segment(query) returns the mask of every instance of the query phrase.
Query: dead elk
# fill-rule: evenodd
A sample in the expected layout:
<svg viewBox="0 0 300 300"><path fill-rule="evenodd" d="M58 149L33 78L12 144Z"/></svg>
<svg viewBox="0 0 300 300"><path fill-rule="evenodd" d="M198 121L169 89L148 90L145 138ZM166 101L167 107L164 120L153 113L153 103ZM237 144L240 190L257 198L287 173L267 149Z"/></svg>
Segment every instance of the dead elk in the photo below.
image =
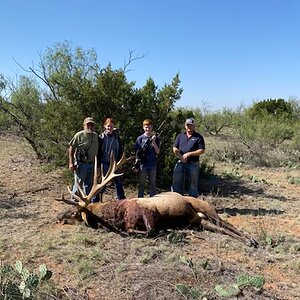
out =
<svg viewBox="0 0 300 300"><path fill-rule="evenodd" d="M92 190L87 196L79 186L80 196L76 195L68 188L70 194L76 200L67 200L62 197L61 200L69 204L75 205L79 214L76 214L88 225L95 228L101 225L109 230L120 233L138 233L148 235L152 232L157 232L161 230L173 228L185 228L189 226L201 226L205 229L216 232L222 233L230 236L248 245L257 247L258 243L252 237L247 234L242 232L229 223L219 217L214 207L202 199L185 196L172 192L162 193L150 198L139 198L127 199L120 201L115 201L100 203L91 203L91 199L113 178L121 175L114 172L127 160L124 157L117 163L111 158L110 168L106 175L102 177L101 183L97 183L97 175L95 175ZM97 167L97 163L95 163L95 171Z"/></svg>

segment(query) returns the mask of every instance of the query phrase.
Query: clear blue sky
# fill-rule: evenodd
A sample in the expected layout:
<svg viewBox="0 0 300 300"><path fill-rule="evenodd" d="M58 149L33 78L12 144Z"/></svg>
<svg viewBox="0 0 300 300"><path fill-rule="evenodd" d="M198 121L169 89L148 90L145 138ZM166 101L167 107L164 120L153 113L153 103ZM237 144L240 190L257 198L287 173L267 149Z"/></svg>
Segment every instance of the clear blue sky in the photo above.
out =
<svg viewBox="0 0 300 300"><path fill-rule="evenodd" d="M184 90L181 100L175 106L194 107L201 107L204 103L212 109L227 107L235 109L242 104L247 106L257 101L269 98L279 98L300 97L300 0L135 0L0 0L0 73L5 75L22 74L21 70L14 61L13 57L26 68L38 63L40 54L57 42L70 41L74 47L79 46L86 50L93 48L97 51L99 65L104 67L111 61L113 68L121 68L128 57L129 50L133 50L135 55L146 55L131 65L132 72L127 73L127 79L136 81L136 86L141 87L150 76L160 88L165 83L169 83L178 71L181 79L181 86Z"/></svg>

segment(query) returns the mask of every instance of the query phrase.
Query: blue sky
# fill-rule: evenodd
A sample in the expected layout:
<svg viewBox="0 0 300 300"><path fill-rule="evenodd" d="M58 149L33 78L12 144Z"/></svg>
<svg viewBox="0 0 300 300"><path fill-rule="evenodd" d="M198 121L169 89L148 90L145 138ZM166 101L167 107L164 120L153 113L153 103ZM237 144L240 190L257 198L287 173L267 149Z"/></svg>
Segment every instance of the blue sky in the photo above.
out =
<svg viewBox="0 0 300 300"><path fill-rule="evenodd" d="M179 73L183 90L182 97L175 106L192 107L201 107L206 106L214 110L226 107L235 109L241 105L250 105L255 101L271 98L300 98L300 1L296 0L155 0L148 1L140 0L72 0L0 0L0 73L8 76L21 75L22 71L15 62L13 58L25 67L38 66L39 54L58 42L71 41L74 47L79 46L86 50L93 48L97 51L99 65L104 67L110 62L114 68L120 68L128 58L130 49L136 55L146 55L143 59L135 61L131 66L132 71L127 73L127 79L136 81L136 86L141 88L150 76L159 87L170 83L175 74Z"/></svg>

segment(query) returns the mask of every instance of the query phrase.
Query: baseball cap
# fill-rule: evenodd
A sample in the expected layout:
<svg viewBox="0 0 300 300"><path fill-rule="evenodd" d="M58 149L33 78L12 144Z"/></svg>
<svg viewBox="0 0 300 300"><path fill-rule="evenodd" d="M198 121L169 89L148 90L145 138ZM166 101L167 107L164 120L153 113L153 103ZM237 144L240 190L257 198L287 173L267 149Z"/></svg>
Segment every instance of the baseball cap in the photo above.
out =
<svg viewBox="0 0 300 300"><path fill-rule="evenodd" d="M92 117L88 117L86 118L85 118L83 123L84 125L88 123L94 123L95 125L95 122Z"/></svg>
<svg viewBox="0 0 300 300"><path fill-rule="evenodd" d="M195 121L194 118L191 117L191 118L186 119L185 124L186 125L195 125Z"/></svg>

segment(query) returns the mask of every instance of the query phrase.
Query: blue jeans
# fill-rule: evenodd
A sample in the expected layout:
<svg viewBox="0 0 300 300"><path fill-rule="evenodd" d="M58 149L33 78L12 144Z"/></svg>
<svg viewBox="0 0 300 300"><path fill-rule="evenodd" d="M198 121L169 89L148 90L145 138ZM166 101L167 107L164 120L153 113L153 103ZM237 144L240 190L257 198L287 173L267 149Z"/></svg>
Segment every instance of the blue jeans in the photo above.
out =
<svg viewBox="0 0 300 300"><path fill-rule="evenodd" d="M77 184L77 179L83 190L87 196L90 192L92 187L94 170L94 164L85 163L81 163L79 162L77 166L77 169L75 173L74 171L74 183L73 187L72 192L78 195L80 195L78 191Z"/></svg>
<svg viewBox="0 0 300 300"><path fill-rule="evenodd" d="M151 168L143 168L143 166L141 166L139 173L139 177L138 196L139 198L143 198L144 197L144 193L146 181L146 180L148 176L149 186L149 193L150 197L154 196L156 193L156 187L155 183L156 177L156 173L157 167L155 166Z"/></svg>
<svg viewBox="0 0 300 300"><path fill-rule="evenodd" d="M120 176L118 176L113 179L116 190L117 198L119 200L125 199L126 198L124 190L122 184ZM109 168L110 163L103 162L102 165L103 171L103 175L105 176Z"/></svg>
<svg viewBox="0 0 300 300"><path fill-rule="evenodd" d="M178 161L175 166L173 172L173 181L171 191L179 193L183 195L184 193L185 187L187 183L188 186L188 191L189 195L194 197L198 197L198 192L199 170L199 161L184 163L180 161Z"/></svg>

